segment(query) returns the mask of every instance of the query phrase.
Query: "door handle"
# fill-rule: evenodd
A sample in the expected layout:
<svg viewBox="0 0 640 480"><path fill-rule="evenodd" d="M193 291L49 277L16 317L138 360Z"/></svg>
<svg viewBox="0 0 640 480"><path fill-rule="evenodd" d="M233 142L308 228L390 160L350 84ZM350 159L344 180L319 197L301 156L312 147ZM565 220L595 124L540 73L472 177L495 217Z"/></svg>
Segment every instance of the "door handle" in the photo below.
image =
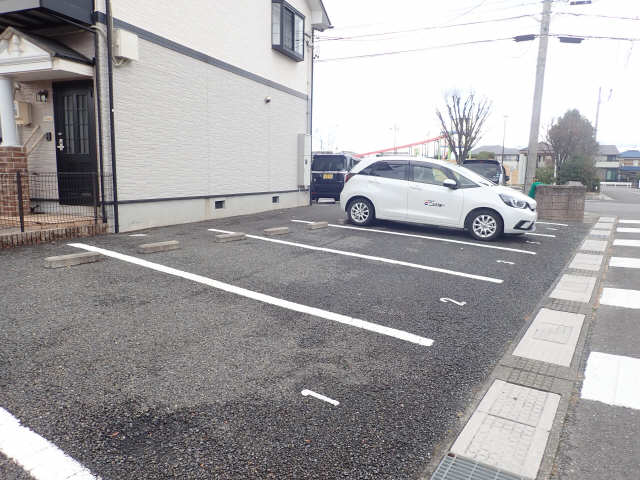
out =
<svg viewBox="0 0 640 480"><path fill-rule="evenodd" d="M413 186L408 187L413 190L419 191L423 189L421 188L423 187Z"/></svg>
<svg viewBox="0 0 640 480"><path fill-rule="evenodd" d="M379 184L380 182L378 180L370 179L369 178L369 183Z"/></svg>
<svg viewBox="0 0 640 480"><path fill-rule="evenodd" d="M64 149L65 148L63 138L59 138L58 141L58 145L56 147L61 153Z"/></svg>

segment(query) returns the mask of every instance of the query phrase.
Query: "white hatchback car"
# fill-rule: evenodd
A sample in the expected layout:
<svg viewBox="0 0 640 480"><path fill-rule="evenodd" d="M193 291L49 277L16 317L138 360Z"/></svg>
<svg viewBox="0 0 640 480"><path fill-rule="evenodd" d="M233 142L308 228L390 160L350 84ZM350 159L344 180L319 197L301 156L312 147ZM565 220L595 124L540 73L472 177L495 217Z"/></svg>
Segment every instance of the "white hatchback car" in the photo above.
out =
<svg viewBox="0 0 640 480"><path fill-rule="evenodd" d="M510 188L497 185L466 168L454 164L436 160L393 156L389 157L377 157L363 160L351 170L346 177L340 200L353 224L363 226L369 225L376 219L382 219L464 229L477 239L487 241L496 239L503 234L521 234L534 231L537 218L536 201Z"/></svg>

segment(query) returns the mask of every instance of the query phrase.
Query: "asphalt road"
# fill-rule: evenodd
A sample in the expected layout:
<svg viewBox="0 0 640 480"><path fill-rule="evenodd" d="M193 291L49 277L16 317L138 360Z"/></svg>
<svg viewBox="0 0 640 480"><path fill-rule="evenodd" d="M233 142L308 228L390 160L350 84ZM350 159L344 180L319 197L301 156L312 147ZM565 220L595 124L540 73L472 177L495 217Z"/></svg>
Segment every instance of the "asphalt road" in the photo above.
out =
<svg viewBox="0 0 640 480"><path fill-rule="evenodd" d="M534 251L535 255L381 233L335 228L311 231L290 219L334 221L344 216L336 205L317 206L151 230L142 238L122 234L83 239L79 241L255 291L433 339L433 346L425 346L257 301L112 258L97 263L55 270L43 269L44 257L79 251L62 243L0 251L0 280L0 406L104 479L221 478L337 478L418 479L439 443L449 442L462 426L460 416L585 235L590 225L540 226L538 232L557 237L505 238L491 245ZM291 233L278 239L409 262L505 280L501 284L251 239L227 244L214 243L209 227L261 235L265 227L290 226ZM465 233L386 223L378 229L473 242ZM138 243L179 239L181 250L142 256L135 253ZM28 478L20 469L0 455L0 478ZM338 407L300 392L306 388L341 402ZM443 296L466 304L441 303Z"/></svg>
<svg viewBox="0 0 640 480"><path fill-rule="evenodd" d="M601 192L612 199L606 201L596 200L586 201L585 210L591 213L602 215L612 215L631 219L640 218L640 189L634 189L619 187L614 187L604 186Z"/></svg>

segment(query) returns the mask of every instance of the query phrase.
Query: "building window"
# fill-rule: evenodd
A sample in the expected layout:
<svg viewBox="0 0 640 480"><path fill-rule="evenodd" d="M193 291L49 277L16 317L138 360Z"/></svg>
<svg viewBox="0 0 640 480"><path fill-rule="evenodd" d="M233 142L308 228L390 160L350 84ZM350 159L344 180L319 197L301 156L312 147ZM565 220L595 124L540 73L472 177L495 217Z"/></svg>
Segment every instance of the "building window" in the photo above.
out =
<svg viewBox="0 0 640 480"><path fill-rule="evenodd" d="M284 54L297 61L304 61L304 27L305 17L299 12L283 0L272 0L272 48Z"/></svg>

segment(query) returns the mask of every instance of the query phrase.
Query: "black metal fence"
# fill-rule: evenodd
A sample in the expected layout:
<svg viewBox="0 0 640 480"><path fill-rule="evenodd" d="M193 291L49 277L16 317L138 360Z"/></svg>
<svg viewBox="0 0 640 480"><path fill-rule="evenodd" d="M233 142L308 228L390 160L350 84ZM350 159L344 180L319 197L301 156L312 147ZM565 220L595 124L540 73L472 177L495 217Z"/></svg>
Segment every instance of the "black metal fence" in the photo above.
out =
<svg viewBox="0 0 640 480"><path fill-rule="evenodd" d="M108 223L112 184L110 176L101 176L95 172L65 173L19 173L0 174L0 233L56 228L60 226L74 226L100 222Z"/></svg>

